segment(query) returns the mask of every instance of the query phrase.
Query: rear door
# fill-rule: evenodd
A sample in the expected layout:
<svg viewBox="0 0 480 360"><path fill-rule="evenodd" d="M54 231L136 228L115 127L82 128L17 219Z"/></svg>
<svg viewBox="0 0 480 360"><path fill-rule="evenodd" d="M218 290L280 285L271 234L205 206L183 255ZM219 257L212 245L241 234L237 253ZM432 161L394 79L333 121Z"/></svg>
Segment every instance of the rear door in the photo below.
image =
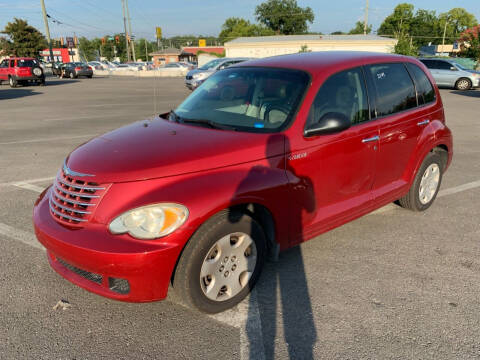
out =
<svg viewBox="0 0 480 360"><path fill-rule="evenodd" d="M368 78L369 94L373 94L375 107L375 114L379 128L379 147L377 157L376 175L373 187L373 195L377 204L390 202L403 193L408 184L408 179L404 176L410 159L413 155L423 127L429 124L429 113L419 112L414 82L404 63L383 63L365 66Z"/></svg>

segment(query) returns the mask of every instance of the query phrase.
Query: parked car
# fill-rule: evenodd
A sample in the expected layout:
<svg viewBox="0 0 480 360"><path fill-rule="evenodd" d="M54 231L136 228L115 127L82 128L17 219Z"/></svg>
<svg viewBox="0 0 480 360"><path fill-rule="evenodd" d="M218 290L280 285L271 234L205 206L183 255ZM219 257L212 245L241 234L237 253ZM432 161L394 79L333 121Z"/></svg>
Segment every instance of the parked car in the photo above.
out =
<svg viewBox="0 0 480 360"><path fill-rule="evenodd" d="M469 90L472 88L480 87L480 71L469 70L464 68L453 60L443 59L421 58L420 60L430 71L437 85L447 87L454 88L458 90Z"/></svg>
<svg viewBox="0 0 480 360"><path fill-rule="evenodd" d="M31 83L35 83L41 85L45 85L45 75L39 61L35 58L21 57L11 57L3 60L0 64L0 83L3 81L8 81L11 88L15 87L19 84L24 85Z"/></svg>
<svg viewBox="0 0 480 360"><path fill-rule="evenodd" d="M187 87L191 90L195 89L202 83L211 75L217 71L224 69L232 65L249 60L249 58L219 58L210 61L198 68L190 71L186 74L185 83Z"/></svg>
<svg viewBox="0 0 480 360"><path fill-rule="evenodd" d="M174 62L166 64L160 68L165 69L184 69L182 70L188 69L188 65L184 63L178 62Z"/></svg>
<svg viewBox="0 0 480 360"><path fill-rule="evenodd" d="M93 70L108 70L108 67L104 64L103 64L99 61L91 61L86 64L91 67L92 67Z"/></svg>
<svg viewBox="0 0 480 360"><path fill-rule="evenodd" d="M48 260L53 268L68 280L90 291L117 300L137 302L165 299L170 283L186 305L204 312L215 313L234 306L248 294L258 278L267 255L289 248L397 200L402 207L422 212L432 205L439 190L443 175L452 160L452 135L446 124L440 94L425 66L416 59L398 55L357 52L318 52L272 57L234 65L211 76L175 110L150 120L133 123L84 143L68 155L53 184L41 194L34 206L33 219L37 238L46 247Z"/></svg>
<svg viewBox="0 0 480 360"><path fill-rule="evenodd" d="M90 66L85 63L79 62L73 62L69 63L66 63L63 68L63 75L64 77L68 77L72 79L77 78L80 76L84 76L90 78L94 77L93 76L93 70Z"/></svg>

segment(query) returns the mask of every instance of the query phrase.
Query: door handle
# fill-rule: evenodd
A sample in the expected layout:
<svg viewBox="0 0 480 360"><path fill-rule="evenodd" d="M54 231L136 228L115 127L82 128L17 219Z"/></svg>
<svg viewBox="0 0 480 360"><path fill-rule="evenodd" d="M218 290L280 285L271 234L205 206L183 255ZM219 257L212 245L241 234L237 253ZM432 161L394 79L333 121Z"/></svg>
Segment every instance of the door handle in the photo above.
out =
<svg viewBox="0 0 480 360"><path fill-rule="evenodd" d="M362 140L362 143L367 143L377 141L380 139L379 136L373 136L375 137L367 138Z"/></svg>
<svg viewBox="0 0 480 360"><path fill-rule="evenodd" d="M417 126L421 126L429 124L430 120L426 119L427 120L424 120L420 122L417 123Z"/></svg>

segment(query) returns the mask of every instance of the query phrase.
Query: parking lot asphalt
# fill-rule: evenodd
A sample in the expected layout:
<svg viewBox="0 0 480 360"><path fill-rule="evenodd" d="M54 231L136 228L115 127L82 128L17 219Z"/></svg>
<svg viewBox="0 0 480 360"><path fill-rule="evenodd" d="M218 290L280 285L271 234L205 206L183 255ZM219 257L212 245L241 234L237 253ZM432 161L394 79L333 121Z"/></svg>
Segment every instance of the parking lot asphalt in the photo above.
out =
<svg viewBox="0 0 480 360"><path fill-rule="evenodd" d="M253 295L234 309L214 316L198 314L179 305L174 294L161 302L142 304L121 303L91 294L64 280L49 267L45 252L34 238L31 220L32 206L40 191L50 184L67 154L78 145L92 137L118 127L175 108L189 92L181 79L104 78L69 80L48 79L46 87L24 87L13 89L0 85L0 309L0 359L309 359L480 359L480 206L480 121L480 91L459 92L446 89L441 90L448 124L454 134L454 160L445 176L438 199L427 212L415 213L390 205L281 254L278 262L268 262ZM53 307L63 299L71 305L65 309Z"/></svg>

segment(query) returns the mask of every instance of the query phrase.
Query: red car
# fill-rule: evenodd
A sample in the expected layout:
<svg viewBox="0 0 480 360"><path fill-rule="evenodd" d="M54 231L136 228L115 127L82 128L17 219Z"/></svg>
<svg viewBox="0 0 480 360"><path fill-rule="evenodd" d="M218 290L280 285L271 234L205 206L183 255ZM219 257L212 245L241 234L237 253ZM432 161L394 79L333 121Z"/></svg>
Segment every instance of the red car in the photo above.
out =
<svg viewBox="0 0 480 360"><path fill-rule="evenodd" d="M14 57L5 59L0 64L0 83L3 81L8 81L11 87L15 87L19 84L26 85L31 82L41 85L45 85L45 76L38 60L26 57Z"/></svg>
<svg viewBox="0 0 480 360"><path fill-rule="evenodd" d="M164 299L170 283L188 306L210 313L222 311L240 302L255 284L266 258L395 201L404 207L416 211L426 210L433 202L452 157L452 135L445 123L443 106L437 87L423 64L415 59L396 55L355 52L324 52L288 55L245 62L212 75L175 110L152 120L137 122L93 139L77 148L68 156L53 185L44 191L35 204L33 217L37 238L47 248L50 265L66 279L92 292L118 300L142 302Z"/></svg>

